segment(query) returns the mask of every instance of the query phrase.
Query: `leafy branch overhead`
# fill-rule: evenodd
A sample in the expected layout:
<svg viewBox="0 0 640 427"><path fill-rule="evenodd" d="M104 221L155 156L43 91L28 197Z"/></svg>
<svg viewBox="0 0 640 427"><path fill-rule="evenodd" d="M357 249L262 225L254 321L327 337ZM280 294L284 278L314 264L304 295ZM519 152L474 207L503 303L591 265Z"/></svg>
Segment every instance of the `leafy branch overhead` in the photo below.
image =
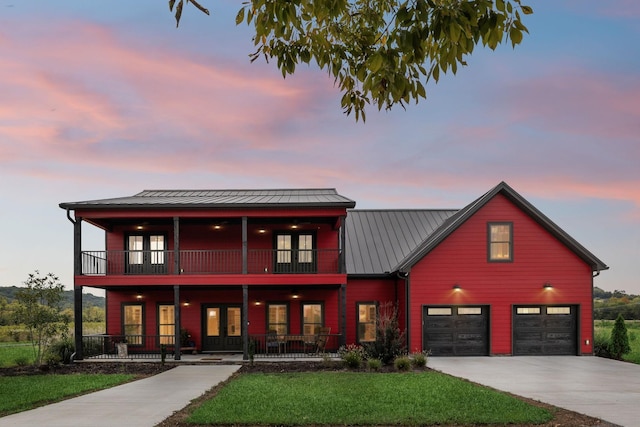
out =
<svg viewBox="0 0 640 427"><path fill-rule="evenodd" d="M236 24L245 23L255 28L254 43L257 48L250 56L252 62L262 56L268 61L275 58L283 76L294 73L298 64L313 62L333 76L342 93L341 105L345 113L364 119L366 104L373 104L379 109L416 102L427 97L425 86L430 79L437 82L442 74L449 72L455 74L460 66L466 65L465 57L479 44L494 49L501 43L509 41L514 48L528 31L521 16L533 13L531 7L521 4L521 0L325 0L253 0L244 2L236 17ZM179 23L180 16L176 7L176 18ZM204 9L192 0L199 9ZM178 4L181 12L182 0Z"/></svg>

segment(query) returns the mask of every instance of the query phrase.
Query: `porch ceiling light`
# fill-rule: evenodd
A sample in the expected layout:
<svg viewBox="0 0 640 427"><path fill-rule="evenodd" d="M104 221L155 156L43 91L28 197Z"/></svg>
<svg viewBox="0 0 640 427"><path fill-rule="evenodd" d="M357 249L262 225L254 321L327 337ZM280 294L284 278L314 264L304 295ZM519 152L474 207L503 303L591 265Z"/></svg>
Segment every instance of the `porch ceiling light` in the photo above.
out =
<svg viewBox="0 0 640 427"><path fill-rule="evenodd" d="M136 294L136 299L140 300L141 298L142 300L143 296L140 292Z"/></svg>
<svg viewBox="0 0 640 427"><path fill-rule="evenodd" d="M294 299L298 299L300 297L299 293L295 290L293 290L292 293L292 298Z"/></svg>
<svg viewBox="0 0 640 427"><path fill-rule="evenodd" d="M187 307L190 306L190 302L191 301L187 300L183 303L183 306Z"/></svg>

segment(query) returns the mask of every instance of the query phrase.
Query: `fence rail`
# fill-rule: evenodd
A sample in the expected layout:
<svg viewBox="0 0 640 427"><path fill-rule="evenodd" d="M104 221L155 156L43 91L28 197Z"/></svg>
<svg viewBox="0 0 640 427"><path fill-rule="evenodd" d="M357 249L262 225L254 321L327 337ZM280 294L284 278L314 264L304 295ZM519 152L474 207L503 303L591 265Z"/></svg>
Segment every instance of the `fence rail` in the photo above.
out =
<svg viewBox="0 0 640 427"><path fill-rule="evenodd" d="M122 251L83 251L81 255L83 275L143 275L176 274L176 252L165 250L126 250ZM340 251L331 249L297 250L264 250L248 250L246 266L248 274L334 274L340 272ZM243 274L242 250L182 250L177 252L179 269L179 274Z"/></svg>

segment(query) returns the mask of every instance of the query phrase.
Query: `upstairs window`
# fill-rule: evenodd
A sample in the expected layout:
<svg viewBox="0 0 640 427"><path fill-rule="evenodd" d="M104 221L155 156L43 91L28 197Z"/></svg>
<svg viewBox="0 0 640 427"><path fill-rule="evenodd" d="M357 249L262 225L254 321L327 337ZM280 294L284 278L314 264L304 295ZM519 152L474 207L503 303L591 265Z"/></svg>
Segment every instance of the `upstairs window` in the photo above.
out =
<svg viewBox="0 0 640 427"><path fill-rule="evenodd" d="M512 223L488 223L488 262L513 262L513 227Z"/></svg>

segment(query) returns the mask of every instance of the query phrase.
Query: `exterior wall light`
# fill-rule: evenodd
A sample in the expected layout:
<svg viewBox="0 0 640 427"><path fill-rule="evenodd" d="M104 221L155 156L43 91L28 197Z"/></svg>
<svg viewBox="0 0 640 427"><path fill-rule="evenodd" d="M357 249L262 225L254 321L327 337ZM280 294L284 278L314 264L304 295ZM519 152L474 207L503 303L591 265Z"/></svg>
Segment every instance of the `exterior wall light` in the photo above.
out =
<svg viewBox="0 0 640 427"><path fill-rule="evenodd" d="M137 293L136 295L136 299L138 299L139 300L143 298L143 295L141 293Z"/></svg>
<svg viewBox="0 0 640 427"><path fill-rule="evenodd" d="M544 284L543 287L544 290L548 290L553 289L553 285L550 283L548 282Z"/></svg>
<svg viewBox="0 0 640 427"><path fill-rule="evenodd" d="M457 291L461 291L462 289L460 285L458 284L454 284L456 285L453 285L452 289L457 292Z"/></svg>
<svg viewBox="0 0 640 427"><path fill-rule="evenodd" d="M184 307L186 307L190 306L190 301L188 300L186 300L183 304Z"/></svg>

